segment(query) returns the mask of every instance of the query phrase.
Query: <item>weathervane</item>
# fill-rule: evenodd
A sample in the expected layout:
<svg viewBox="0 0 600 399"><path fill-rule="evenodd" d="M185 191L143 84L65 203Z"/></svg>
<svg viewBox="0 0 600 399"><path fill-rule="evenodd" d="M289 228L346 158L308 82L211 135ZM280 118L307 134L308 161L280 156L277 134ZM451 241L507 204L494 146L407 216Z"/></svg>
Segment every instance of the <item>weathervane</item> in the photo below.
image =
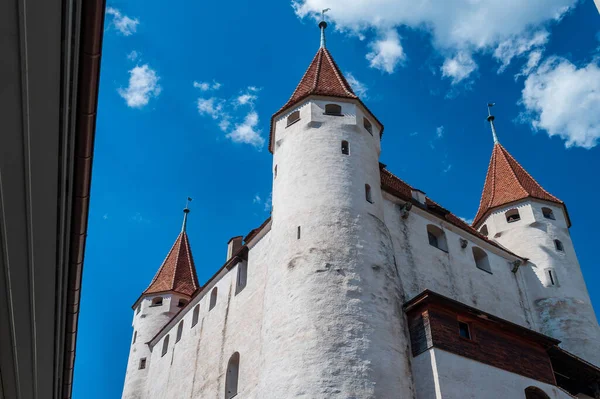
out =
<svg viewBox="0 0 600 399"><path fill-rule="evenodd" d="M325 33L325 28L327 27L327 23L325 21L325 14L326 12L331 10L330 8L326 8L321 11L321 17L322 15L321 21L319 24L319 26L321 30L321 36L320 47L322 48L326 48Z"/></svg>
<svg viewBox="0 0 600 399"><path fill-rule="evenodd" d="M495 117L491 114L491 108L496 104L494 103L489 103L487 104L488 110L488 114L487 121L490 122L491 127L493 136L494 144L496 144L499 142L498 140L494 122Z"/></svg>
<svg viewBox="0 0 600 399"><path fill-rule="evenodd" d="M190 211L189 206L189 202L193 201L191 197L187 197L185 207L183 211L184 213L184 218L182 226L182 232L186 232L187 218Z"/></svg>

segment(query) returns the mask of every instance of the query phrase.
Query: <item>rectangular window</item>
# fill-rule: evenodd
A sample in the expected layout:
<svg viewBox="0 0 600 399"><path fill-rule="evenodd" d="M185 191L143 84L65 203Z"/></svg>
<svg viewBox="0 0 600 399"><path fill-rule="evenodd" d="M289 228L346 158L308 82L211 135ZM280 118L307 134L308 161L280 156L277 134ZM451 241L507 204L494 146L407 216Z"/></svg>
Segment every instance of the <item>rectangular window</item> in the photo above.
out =
<svg viewBox="0 0 600 399"><path fill-rule="evenodd" d="M146 358L141 358L139 364L139 369L145 369L146 367Z"/></svg>
<svg viewBox="0 0 600 399"><path fill-rule="evenodd" d="M548 270L548 274L551 285L555 286L555 278L553 274L552 270Z"/></svg>
<svg viewBox="0 0 600 399"><path fill-rule="evenodd" d="M470 340L471 340L471 336L470 329L468 324L463 322L459 322L459 335L463 338Z"/></svg>

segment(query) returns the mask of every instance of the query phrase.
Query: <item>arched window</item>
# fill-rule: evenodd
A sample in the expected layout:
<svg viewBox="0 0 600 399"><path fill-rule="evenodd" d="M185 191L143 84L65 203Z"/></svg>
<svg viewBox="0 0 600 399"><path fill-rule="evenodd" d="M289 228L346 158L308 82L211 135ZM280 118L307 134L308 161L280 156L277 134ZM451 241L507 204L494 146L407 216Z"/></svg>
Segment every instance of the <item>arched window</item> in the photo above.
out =
<svg viewBox="0 0 600 399"><path fill-rule="evenodd" d="M555 247L557 251L562 252L564 252L564 247L561 241L559 240L554 240Z"/></svg>
<svg viewBox="0 0 600 399"><path fill-rule="evenodd" d="M372 135L373 135L373 131L371 122L366 118L363 117L363 125L366 130Z"/></svg>
<svg viewBox="0 0 600 399"><path fill-rule="evenodd" d="M236 293L238 293L244 289L246 285L247 281L247 262L243 261L243 262L238 263L237 270L237 274Z"/></svg>
<svg viewBox="0 0 600 399"><path fill-rule="evenodd" d="M447 242L446 239L445 234L443 230L437 226L433 225L427 225L427 232L428 236L429 244L443 251L448 252Z"/></svg>
<svg viewBox="0 0 600 399"><path fill-rule="evenodd" d="M515 222L520 220L520 215L518 210L516 209L512 209L505 212L505 216L508 223L510 223Z"/></svg>
<svg viewBox="0 0 600 399"><path fill-rule="evenodd" d="M240 356L238 352L235 352L230 358L228 363L226 375L225 390L225 399L230 399L237 395L238 391L239 365L240 367Z"/></svg>
<svg viewBox="0 0 600 399"><path fill-rule="evenodd" d="M371 190L371 189L370 185L366 184L365 185L365 195L366 199L369 203L373 203L372 195Z"/></svg>
<svg viewBox="0 0 600 399"><path fill-rule="evenodd" d="M349 145L348 141L345 141L345 140L341 142L341 150L342 154L347 155L349 155Z"/></svg>
<svg viewBox="0 0 600 399"><path fill-rule="evenodd" d="M544 207L543 206L542 211L544 218L548 219L555 220L555 217L551 208Z"/></svg>
<svg viewBox="0 0 600 399"><path fill-rule="evenodd" d="M340 105L336 104L327 104L325 107L325 114L329 115L340 116L342 115L342 109Z"/></svg>
<svg viewBox="0 0 600 399"><path fill-rule="evenodd" d="M179 342L182 336L184 321L182 320L179 324L178 326L176 338L176 343Z"/></svg>
<svg viewBox="0 0 600 399"><path fill-rule="evenodd" d="M200 305L196 305L196 306L193 311L192 322L191 327L193 327L197 324L199 319L199 315Z"/></svg>
<svg viewBox="0 0 600 399"><path fill-rule="evenodd" d="M163 302L163 298L161 297L156 297L154 298L153 298L151 306L162 306Z"/></svg>
<svg viewBox="0 0 600 399"><path fill-rule="evenodd" d="M294 111L288 116L287 121L287 126L288 126L300 120L300 111Z"/></svg>
<svg viewBox="0 0 600 399"><path fill-rule="evenodd" d="M488 256L486 252L480 248L476 247L472 247L473 257L475 261L476 267L487 272L492 273L490 264Z"/></svg>
<svg viewBox="0 0 600 399"><path fill-rule="evenodd" d="M487 225L483 225L480 230L480 233L485 236L487 237L489 233L488 234L488 230Z"/></svg>
<svg viewBox="0 0 600 399"><path fill-rule="evenodd" d="M180 299L179 298L177 307L179 307L180 308L185 306L188 302L186 299Z"/></svg>
<svg viewBox="0 0 600 399"><path fill-rule="evenodd" d="M161 357L165 355L167 353L169 344L169 335L165 335L167 336L164 338L162 350L161 355Z"/></svg>
<svg viewBox="0 0 600 399"><path fill-rule="evenodd" d="M550 397L539 388L531 386L525 389L525 398L528 399L550 399Z"/></svg>
<svg viewBox="0 0 600 399"><path fill-rule="evenodd" d="M211 293L209 307L209 311L213 309L215 306L217 302L217 287L214 287Z"/></svg>

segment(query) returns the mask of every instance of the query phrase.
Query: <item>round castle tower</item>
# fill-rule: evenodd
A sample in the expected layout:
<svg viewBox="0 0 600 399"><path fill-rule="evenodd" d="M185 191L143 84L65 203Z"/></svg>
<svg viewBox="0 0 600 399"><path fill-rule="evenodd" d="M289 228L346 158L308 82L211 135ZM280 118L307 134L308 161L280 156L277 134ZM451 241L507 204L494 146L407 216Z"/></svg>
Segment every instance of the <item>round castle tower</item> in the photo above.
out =
<svg viewBox="0 0 600 399"><path fill-rule="evenodd" d="M316 398L360 398L413 397L408 359L408 346L402 312L402 295L389 232L384 224L379 162L380 138L383 127L354 93L325 47L324 32L327 23L321 21L321 46L290 100L273 117L269 148L273 155L273 203L270 245L273 258L265 285L264 323L262 328L263 358L258 397L264 398L299 397Z"/></svg>
<svg viewBox="0 0 600 399"><path fill-rule="evenodd" d="M190 299L199 286L186 229L187 216L190 210L186 207L184 211L184 219L182 230L149 286L141 295L133 306L134 314L132 325L134 330L131 344L122 397L124 399L143 399L147 396L144 390L151 354L150 348L147 344L172 318Z"/></svg>
<svg viewBox="0 0 600 399"><path fill-rule="evenodd" d="M478 212L472 225L481 232L517 254L530 259L521 271L524 275L527 287L527 294L532 304L538 330L561 341L560 346L596 365L600 365L600 328L597 321L569 232L570 220L565 204L542 188L506 150L498 141L494 125L494 117L490 115L487 119L491 122L494 139L494 147Z"/></svg>

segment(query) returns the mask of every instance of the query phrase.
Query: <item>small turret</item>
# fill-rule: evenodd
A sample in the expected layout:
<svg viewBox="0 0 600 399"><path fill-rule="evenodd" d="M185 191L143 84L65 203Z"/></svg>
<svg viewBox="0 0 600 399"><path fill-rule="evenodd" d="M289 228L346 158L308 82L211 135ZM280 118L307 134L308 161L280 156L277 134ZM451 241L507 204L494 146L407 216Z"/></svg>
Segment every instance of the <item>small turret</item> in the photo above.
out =
<svg viewBox="0 0 600 399"><path fill-rule="evenodd" d="M147 343L190 299L195 292L200 288L197 277L189 241L186 230L187 218L190 211L186 204L182 229L171 249L148 287L134 304L133 333L122 399L144 399L144 389L147 373L150 363L151 353Z"/></svg>
<svg viewBox="0 0 600 399"><path fill-rule="evenodd" d="M564 202L548 192L517 162L499 142L494 124L494 117L488 112L494 140L494 145L479 208L472 226L485 235L517 254L529 259L526 267L520 269L524 276L529 297L536 317L536 327L539 331L562 341L561 347L595 364L600 365L600 331L569 233L570 219Z"/></svg>

